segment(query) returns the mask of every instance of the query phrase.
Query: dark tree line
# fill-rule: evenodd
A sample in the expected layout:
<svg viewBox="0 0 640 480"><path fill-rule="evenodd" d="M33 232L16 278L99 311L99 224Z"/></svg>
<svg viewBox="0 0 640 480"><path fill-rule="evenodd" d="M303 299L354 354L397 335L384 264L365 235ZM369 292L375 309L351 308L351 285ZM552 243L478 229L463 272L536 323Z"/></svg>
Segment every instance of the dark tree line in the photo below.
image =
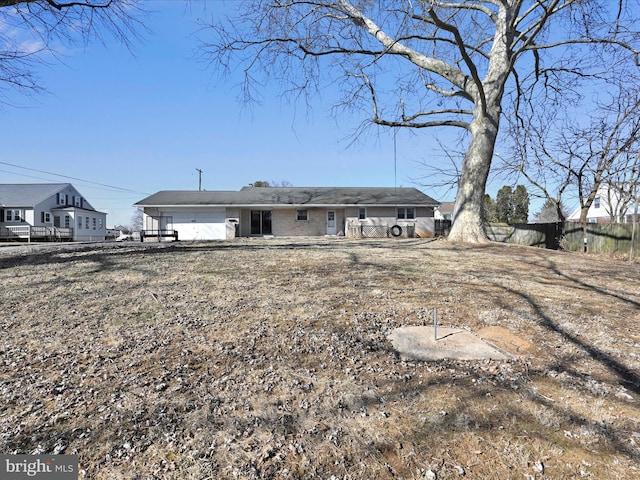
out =
<svg viewBox="0 0 640 480"><path fill-rule="evenodd" d="M506 223L511 224L524 223L528 223L529 205L530 201L528 193L526 189L523 185L519 185L513 190L511 186L505 185L498 192L495 200L491 198L488 194L485 195L484 206L484 218L487 223Z"/></svg>

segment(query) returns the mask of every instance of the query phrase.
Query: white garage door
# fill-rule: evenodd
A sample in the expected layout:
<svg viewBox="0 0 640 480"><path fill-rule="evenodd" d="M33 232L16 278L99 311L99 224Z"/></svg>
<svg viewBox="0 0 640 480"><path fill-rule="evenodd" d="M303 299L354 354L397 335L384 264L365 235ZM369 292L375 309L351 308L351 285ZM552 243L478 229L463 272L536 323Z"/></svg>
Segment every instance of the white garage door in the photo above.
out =
<svg viewBox="0 0 640 480"><path fill-rule="evenodd" d="M226 214L225 209L211 209L200 211L175 211L165 213L173 216L173 228L178 231L178 236L179 240L215 240L226 239Z"/></svg>

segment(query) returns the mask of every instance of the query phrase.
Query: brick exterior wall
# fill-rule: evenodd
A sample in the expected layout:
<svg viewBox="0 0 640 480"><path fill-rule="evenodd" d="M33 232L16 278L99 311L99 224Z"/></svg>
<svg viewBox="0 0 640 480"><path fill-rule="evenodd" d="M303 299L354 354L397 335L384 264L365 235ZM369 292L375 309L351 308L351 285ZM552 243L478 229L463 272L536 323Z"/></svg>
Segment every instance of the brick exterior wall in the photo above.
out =
<svg viewBox="0 0 640 480"><path fill-rule="evenodd" d="M334 211L336 214L336 233L342 232L344 235L344 209L315 208L299 209L273 209L273 234L277 236L323 236L327 234L327 211ZM297 210L307 210L307 220L297 220Z"/></svg>
<svg viewBox="0 0 640 480"><path fill-rule="evenodd" d="M416 208L416 218L407 220L397 218L397 207L367 207L366 212L367 218L364 220L358 220L358 214L359 208L356 207L346 208L346 225L365 225L386 226L390 227L396 225L403 227L410 225L414 226L416 236L423 237L431 237L435 236L434 209L430 207L422 207Z"/></svg>

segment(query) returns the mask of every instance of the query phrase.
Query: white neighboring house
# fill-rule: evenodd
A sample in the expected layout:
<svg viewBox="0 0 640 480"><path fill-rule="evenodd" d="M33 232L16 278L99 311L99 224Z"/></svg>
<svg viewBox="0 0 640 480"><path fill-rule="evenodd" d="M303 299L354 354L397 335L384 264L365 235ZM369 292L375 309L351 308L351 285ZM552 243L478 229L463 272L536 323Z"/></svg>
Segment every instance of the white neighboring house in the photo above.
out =
<svg viewBox="0 0 640 480"><path fill-rule="evenodd" d="M415 188L362 187L245 187L238 191L160 191L138 202L134 206L144 209L142 239L206 240L229 239L236 237L305 236L342 236L358 238L366 237L375 238L395 236L410 237L434 237L434 210L440 203Z"/></svg>
<svg viewBox="0 0 640 480"><path fill-rule="evenodd" d="M587 214L587 223L632 223L635 204L630 194L625 190L618 188L613 184L606 183L601 185ZM576 222L580 221L580 216L581 210L579 206L568 218L568 220Z"/></svg>
<svg viewBox="0 0 640 480"><path fill-rule="evenodd" d="M69 183L60 184L0 184L0 240L74 241L104 241L106 234L106 213L97 211L79 191Z"/></svg>
<svg viewBox="0 0 640 480"><path fill-rule="evenodd" d="M439 206L435 208L434 216L435 220L452 220L452 216L455 202L442 202Z"/></svg>

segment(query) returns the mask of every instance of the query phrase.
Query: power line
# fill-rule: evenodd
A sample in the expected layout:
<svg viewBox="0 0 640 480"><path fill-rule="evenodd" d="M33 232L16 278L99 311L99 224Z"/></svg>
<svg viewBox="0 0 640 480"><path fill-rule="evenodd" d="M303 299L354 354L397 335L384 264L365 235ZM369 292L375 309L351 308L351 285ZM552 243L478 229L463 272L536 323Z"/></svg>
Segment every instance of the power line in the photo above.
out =
<svg viewBox="0 0 640 480"><path fill-rule="evenodd" d="M5 162L0 162L0 164L22 169L32 171L39 173L44 174L65 178L99 186L105 187L116 190L139 194L149 195L149 193L137 191L120 187L110 185L93 181L78 178L46 171L22 166ZM32 178L38 178L37 176Z"/></svg>
<svg viewBox="0 0 640 480"><path fill-rule="evenodd" d="M50 181L49 179L32 175L23 174L5 170L0 170L0 173L6 173L23 177L30 178L38 179L39 180Z"/></svg>
<svg viewBox="0 0 640 480"><path fill-rule="evenodd" d="M40 180L47 182L51 182L51 179L39 176L25 174L7 170L0 170L0 173L5 173L16 176L35 179ZM109 192L113 192L113 189L111 188L88 185L84 185L84 180L78 180L79 184L77 183L74 185L89 188L96 190L106 191ZM138 196L144 192L133 192L132 190L132 194L134 193Z"/></svg>

